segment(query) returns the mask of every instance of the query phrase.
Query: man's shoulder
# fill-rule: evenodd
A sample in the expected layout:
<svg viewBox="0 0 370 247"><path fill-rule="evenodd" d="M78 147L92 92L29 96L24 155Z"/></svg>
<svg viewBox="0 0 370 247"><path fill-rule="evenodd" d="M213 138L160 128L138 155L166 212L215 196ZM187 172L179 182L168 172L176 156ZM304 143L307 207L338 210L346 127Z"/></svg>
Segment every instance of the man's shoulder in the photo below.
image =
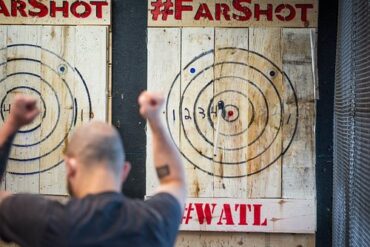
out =
<svg viewBox="0 0 370 247"><path fill-rule="evenodd" d="M55 221L62 222L65 215L65 208L64 204L56 200L53 200L41 195L27 194L16 194L8 197L1 203L0 208L0 219L9 219L9 221L22 222L22 220L32 222L43 224L48 224L50 220L54 219Z"/></svg>
<svg viewBox="0 0 370 247"><path fill-rule="evenodd" d="M178 201L175 197L168 193L158 193L145 201L145 207L152 212L153 220L155 221L155 225L164 228L168 228L168 227L172 228L177 229L180 224L182 216L182 212L181 207Z"/></svg>
<svg viewBox="0 0 370 247"><path fill-rule="evenodd" d="M28 194L27 193L23 194L16 194L6 197L2 202L0 206L0 209L4 210L5 209L10 209L19 211L18 207L24 208L27 209L36 209L40 207L62 207L62 204L55 200L51 200L41 195L32 194Z"/></svg>
<svg viewBox="0 0 370 247"><path fill-rule="evenodd" d="M121 193L115 192L106 192L104 193L87 195L86 197L80 199L74 198L68 201L67 206L69 208L82 210L80 208L87 207L90 209L95 209L104 208L108 206L117 205L124 207L128 207L133 210L144 210L149 208L156 207L164 206L164 204L168 206L179 207L179 204L175 198L171 195L167 193L159 193L149 197L145 200L140 199L136 198L132 198L128 197Z"/></svg>
<svg viewBox="0 0 370 247"><path fill-rule="evenodd" d="M25 194L17 194L8 197L0 204L0 237L7 241L17 242L21 245L34 246L45 246L45 236L51 236L50 234L61 236L66 228L64 223L66 218L64 212L64 206L59 202L51 200L39 195ZM55 232L59 232L56 235Z"/></svg>
<svg viewBox="0 0 370 247"><path fill-rule="evenodd" d="M162 193L159 193L149 197L148 198L145 202L146 204L150 206L155 207L163 208L164 206L169 207L176 209L181 210L181 207L178 201L174 196L170 194L165 192L160 192Z"/></svg>
<svg viewBox="0 0 370 247"><path fill-rule="evenodd" d="M116 220L121 217L125 219L125 222L129 222L133 224L146 224L151 221L163 221L170 214L175 217L176 222L181 216L181 208L177 200L171 195L167 193L160 193L148 198L146 200L130 198L120 193L111 192L101 193L102 194L89 195L81 199L71 199L67 205L67 213L74 215L76 220L80 217L85 217L98 218L103 216L112 219L109 215L115 215ZM171 216L169 220L174 220ZM132 222L128 219L134 219Z"/></svg>

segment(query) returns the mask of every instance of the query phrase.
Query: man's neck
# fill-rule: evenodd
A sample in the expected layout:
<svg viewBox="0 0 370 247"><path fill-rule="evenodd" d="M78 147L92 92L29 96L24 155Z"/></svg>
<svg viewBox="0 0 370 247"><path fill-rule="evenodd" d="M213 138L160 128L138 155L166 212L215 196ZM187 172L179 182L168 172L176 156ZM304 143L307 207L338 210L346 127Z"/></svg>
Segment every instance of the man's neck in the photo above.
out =
<svg viewBox="0 0 370 247"><path fill-rule="evenodd" d="M76 191L76 197L78 198L82 198L88 195L101 194L99 193L110 192L120 192L121 190L121 186L120 182L117 181L117 176L109 172L97 170L91 173L87 174L85 178L81 180L83 181L83 183L79 185L80 190Z"/></svg>

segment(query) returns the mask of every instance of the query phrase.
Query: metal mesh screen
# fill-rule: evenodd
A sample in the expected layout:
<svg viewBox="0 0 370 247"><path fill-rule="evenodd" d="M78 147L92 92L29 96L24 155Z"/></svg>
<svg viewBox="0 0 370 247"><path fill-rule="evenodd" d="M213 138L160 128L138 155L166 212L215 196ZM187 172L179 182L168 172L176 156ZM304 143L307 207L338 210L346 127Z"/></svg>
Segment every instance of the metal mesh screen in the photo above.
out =
<svg viewBox="0 0 370 247"><path fill-rule="evenodd" d="M370 0L340 0L339 7L339 18L336 75L334 126L334 162L333 229L333 246L337 247L344 246L370 246Z"/></svg>

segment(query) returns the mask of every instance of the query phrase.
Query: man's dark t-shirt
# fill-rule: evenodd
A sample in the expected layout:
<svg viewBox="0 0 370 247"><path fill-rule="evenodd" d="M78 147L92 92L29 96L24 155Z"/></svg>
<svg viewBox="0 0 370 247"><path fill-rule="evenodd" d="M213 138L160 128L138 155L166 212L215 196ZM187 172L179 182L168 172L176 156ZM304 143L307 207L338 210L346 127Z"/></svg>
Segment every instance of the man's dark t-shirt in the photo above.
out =
<svg viewBox="0 0 370 247"><path fill-rule="evenodd" d="M0 238L6 241L11 241L25 247L31 246L54 247L64 246L79 247L87 246L91 247L96 246L118 247L173 246L182 216L180 205L174 197L165 193L159 194L146 201L133 200L113 191L95 195L90 195L82 199L72 199L66 205L37 196L24 194L11 196L3 201L0 206Z"/></svg>
<svg viewBox="0 0 370 247"><path fill-rule="evenodd" d="M134 200L127 198L120 193L108 192L95 195L90 195L82 199L72 199L66 205L34 195L14 195L4 200L0 205L0 239L9 242L14 242L24 247L38 246L45 247L70 247L99 246L120 247L173 246L176 238L182 215L179 202L171 194L161 193L146 201ZM14 135L0 148L0 181L3 176Z"/></svg>

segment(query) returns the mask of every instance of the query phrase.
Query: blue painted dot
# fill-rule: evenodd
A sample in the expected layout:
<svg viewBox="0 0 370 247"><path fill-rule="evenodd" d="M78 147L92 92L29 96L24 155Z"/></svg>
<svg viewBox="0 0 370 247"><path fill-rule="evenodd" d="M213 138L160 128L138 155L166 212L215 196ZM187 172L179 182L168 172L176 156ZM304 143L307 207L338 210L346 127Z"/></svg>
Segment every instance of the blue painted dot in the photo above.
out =
<svg viewBox="0 0 370 247"><path fill-rule="evenodd" d="M190 71L193 75L196 71L196 69L195 68L191 68Z"/></svg>

